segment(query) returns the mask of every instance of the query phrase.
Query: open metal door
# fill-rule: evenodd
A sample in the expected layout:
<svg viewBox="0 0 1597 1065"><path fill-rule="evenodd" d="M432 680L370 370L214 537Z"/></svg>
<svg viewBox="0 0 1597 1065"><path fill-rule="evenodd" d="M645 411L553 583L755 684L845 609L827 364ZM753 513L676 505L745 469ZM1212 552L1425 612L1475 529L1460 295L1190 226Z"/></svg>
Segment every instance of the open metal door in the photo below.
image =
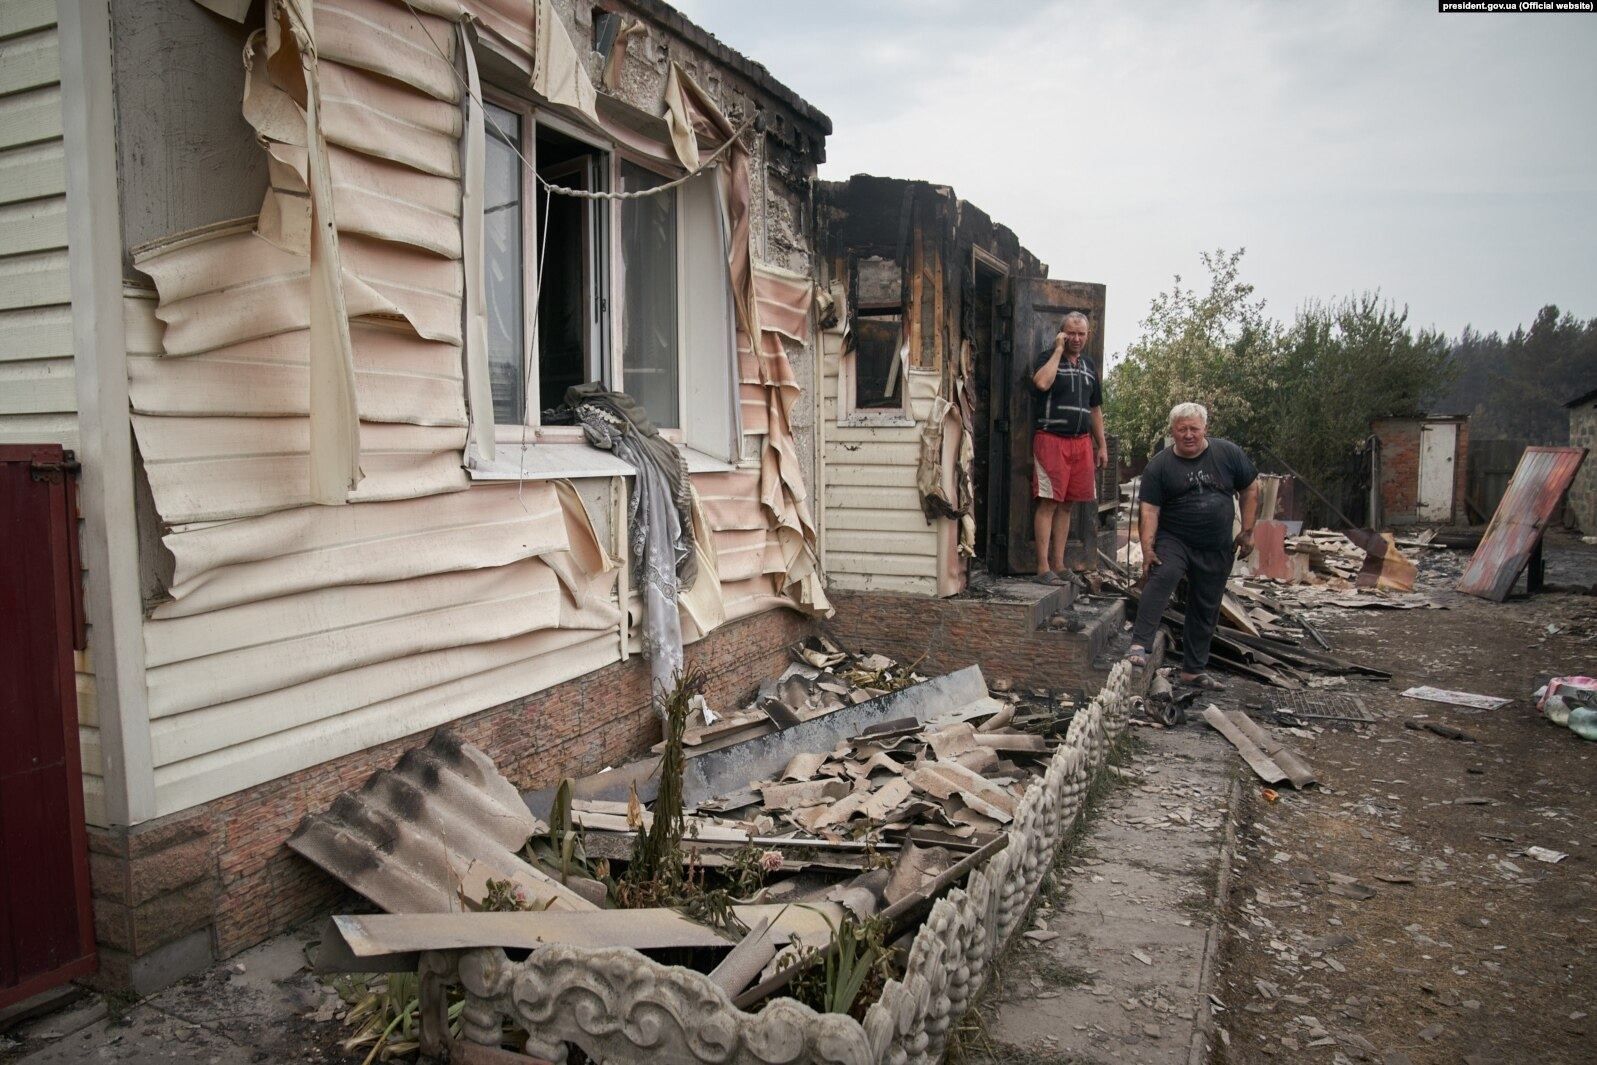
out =
<svg viewBox="0 0 1597 1065"><path fill-rule="evenodd" d="M1014 279L1010 292L1008 337L992 362L992 430L990 434L989 537L989 564L993 573L1021 573L1035 570L1035 547L1032 524L1033 504L1031 496L1033 389L1029 378L1036 355L1052 346L1065 314L1076 310L1086 315L1093 327L1085 355L1101 373L1104 356L1103 319L1106 289L1103 284L1030 278Z"/></svg>

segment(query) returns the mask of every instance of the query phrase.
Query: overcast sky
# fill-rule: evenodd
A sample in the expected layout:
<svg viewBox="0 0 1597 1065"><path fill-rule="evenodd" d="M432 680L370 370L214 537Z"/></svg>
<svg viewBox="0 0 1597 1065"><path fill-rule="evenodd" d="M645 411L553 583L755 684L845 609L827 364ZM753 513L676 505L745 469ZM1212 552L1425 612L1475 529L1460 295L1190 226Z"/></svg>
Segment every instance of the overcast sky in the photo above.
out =
<svg viewBox="0 0 1597 1065"><path fill-rule="evenodd" d="M1194 2L1010 2L1006 0L815 0L794 4L721 0L679 0L684 14L753 58L834 120L822 177L837 180L859 172L943 182L1008 226L1060 277L1108 285L1108 351L1119 352L1135 337L1152 297L1180 273L1184 282L1203 280L1200 250L1246 247L1243 271L1276 317L1288 318L1302 302L1377 289L1411 311L1411 322L1456 334L1467 324L1483 331L1510 331L1549 301L1586 318L1597 310L1597 15L1437 15L1434 0L1302 3L1201 0Z"/></svg>

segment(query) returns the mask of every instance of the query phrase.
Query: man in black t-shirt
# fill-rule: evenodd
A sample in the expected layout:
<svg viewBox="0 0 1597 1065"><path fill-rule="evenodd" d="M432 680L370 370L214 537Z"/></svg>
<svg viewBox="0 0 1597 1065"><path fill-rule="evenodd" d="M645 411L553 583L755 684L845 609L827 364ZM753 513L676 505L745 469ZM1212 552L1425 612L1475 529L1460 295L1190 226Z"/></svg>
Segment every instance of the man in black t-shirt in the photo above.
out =
<svg viewBox="0 0 1597 1065"><path fill-rule="evenodd" d="M1147 580L1139 601L1130 654L1133 663L1144 664L1167 604L1183 576L1189 583L1182 639L1183 661L1180 678L1185 683L1212 690L1223 687L1205 672L1213 633L1234 559L1251 551L1258 500L1257 469L1242 449L1228 440L1207 437L1207 409L1196 403L1181 403L1171 410L1169 424L1173 445L1156 454L1142 474L1139 517L1140 541ZM1241 494L1241 529L1233 536L1234 496Z"/></svg>

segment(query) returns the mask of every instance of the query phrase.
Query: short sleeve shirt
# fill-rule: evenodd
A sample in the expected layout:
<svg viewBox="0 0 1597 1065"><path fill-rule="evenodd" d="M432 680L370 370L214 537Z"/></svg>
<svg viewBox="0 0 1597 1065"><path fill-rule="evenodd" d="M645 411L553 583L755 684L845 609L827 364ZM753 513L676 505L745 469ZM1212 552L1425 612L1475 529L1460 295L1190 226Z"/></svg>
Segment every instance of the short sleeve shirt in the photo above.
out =
<svg viewBox="0 0 1597 1065"><path fill-rule="evenodd" d="M1190 460L1177 455L1171 446L1155 455L1142 475L1140 501L1159 507L1158 536L1170 535L1188 547L1198 550L1222 550L1230 548L1233 537L1234 495L1250 486L1257 478L1257 468L1240 447L1223 438L1210 438L1205 451Z"/></svg>
<svg viewBox="0 0 1597 1065"><path fill-rule="evenodd" d="M1052 387L1044 392L1033 384L1034 428L1066 436L1078 436L1091 432L1091 408L1102 406L1101 380L1084 352L1073 364L1067 356L1062 355ZM1032 376L1045 365L1052 356L1051 346L1033 359Z"/></svg>

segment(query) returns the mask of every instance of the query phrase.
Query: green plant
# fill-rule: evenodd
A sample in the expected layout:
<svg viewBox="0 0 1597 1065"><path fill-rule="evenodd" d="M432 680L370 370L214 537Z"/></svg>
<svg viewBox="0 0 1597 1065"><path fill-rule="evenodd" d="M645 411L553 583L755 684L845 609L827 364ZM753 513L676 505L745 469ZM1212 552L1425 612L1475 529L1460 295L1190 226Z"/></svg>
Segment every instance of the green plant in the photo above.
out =
<svg viewBox="0 0 1597 1065"><path fill-rule="evenodd" d="M420 1048L419 978L415 973L355 974L335 978L332 985L349 1008L344 1023L357 1031L343 1042L343 1050L353 1052L370 1046L362 1065L413 1055ZM450 989L451 1000L448 1015L451 1035L459 1035L459 1015L464 1003L458 989Z"/></svg>
<svg viewBox="0 0 1597 1065"><path fill-rule="evenodd" d="M826 918L833 936L825 949L810 948L795 962L803 968L791 985L791 996L820 1012L849 1014L859 1018L879 994L882 987L894 975L897 951L885 945L885 937L889 930L888 922L875 917L859 919L846 910L837 924Z"/></svg>

